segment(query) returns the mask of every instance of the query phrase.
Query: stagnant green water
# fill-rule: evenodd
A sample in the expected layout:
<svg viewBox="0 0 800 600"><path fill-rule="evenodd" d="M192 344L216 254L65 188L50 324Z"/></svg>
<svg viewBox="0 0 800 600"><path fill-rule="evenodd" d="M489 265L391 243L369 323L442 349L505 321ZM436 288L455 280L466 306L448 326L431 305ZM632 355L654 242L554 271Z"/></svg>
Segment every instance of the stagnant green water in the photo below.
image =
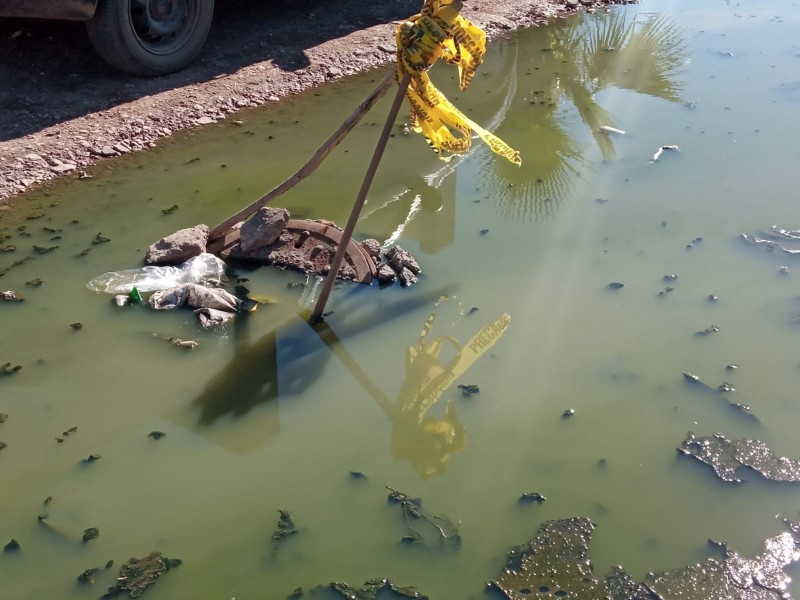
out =
<svg viewBox="0 0 800 600"><path fill-rule="evenodd" d="M446 67L433 74L457 105L523 153L520 169L478 147L466 159L443 165L417 136L393 136L356 233L359 237L396 238L423 264L424 278L412 289L337 287L327 322L340 341L327 345L297 316L302 290L286 286L304 276L265 269L245 273L252 291L276 300L222 334L200 331L191 312L154 313L143 308L121 309L84 285L101 272L136 267L152 240L199 222L214 224L293 172L381 78L382 72L348 80L224 122L182 135L141 156L127 158L87 180L63 182L22 198L0 223L17 252L0 254L0 268L32 255L0 278L0 288L25 292L25 303L0 303L0 360L24 369L0 379L0 439L8 445L0 454L0 543L19 539L22 551L0 555L0 597L12 599L99 597L127 558L159 550L184 562L146 592L148 598L282 598L298 587L384 576L438 598L482 598L485 582L498 576L508 547L528 540L546 519L583 515L597 522L591 553L598 574L619 563L635 576L689 564L706 556L708 538L726 540L741 553L753 553L782 527L777 515L797 512L800 490L791 484L768 484L753 474L745 485L721 484L705 466L675 455L686 432L760 438L781 455L800 457L797 335L799 267L792 257L747 246L738 236L774 225L798 228L796 115L800 106L800 12L796 3L650 2L517 33L494 43L470 90L458 93ZM313 176L279 201L299 218L323 218L344 223L387 109L385 100ZM460 522L461 547L440 547L430 529L426 546L399 543L406 529L398 506L387 504L385 484L423 499L425 508ZM762 425L743 419L718 397L683 382L682 371L694 372L713 387L727 379L737 387L732 399L751 405ZM426 378L447 367L462 346L460 371L432 395L427 413L416 402ZM277 545L271 540L280 509L289 509L301 531ZM79 572L115 561L90 589L75 580ZM174 348L151 333L199 340L194 352ZM548 498L542 505L521 505L518 496L535 490ZM649 158L664 143L681 147L652 164ZM617 127L627 135L608 137L596 132L601 124ZM478 384L481 393L463 398L457 384ZM80 542L87 527L99 527L100 539ZM46 255L33 253L32 245L60 247ZM705 337L693 335L713 323L721 330ZM79 429L59 444L54 439L74 425ZM160 442L146 437L154 429L168 434ZM419 338L430 315L435 315L429 335ZM98 231L112 241L92 246ZM102 460L81 464L92 453Z"/></svg>

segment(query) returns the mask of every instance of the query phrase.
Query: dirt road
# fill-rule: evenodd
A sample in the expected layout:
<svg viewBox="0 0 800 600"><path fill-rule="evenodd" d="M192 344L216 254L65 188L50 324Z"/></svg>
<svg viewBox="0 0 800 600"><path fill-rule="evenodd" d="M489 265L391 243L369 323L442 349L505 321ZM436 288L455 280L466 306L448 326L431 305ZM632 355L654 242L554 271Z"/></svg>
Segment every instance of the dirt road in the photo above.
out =
<svg viewBox="0 0 800 600"><path fill-rule="evenodd" d="M281 97L354 73L365 71L394 60L394 29L397 22L419 10L422 0L272 0L229 0L218 2L214 23L203 53L190 67L179 73L157 78L137 78L113 71L92 50L82 23L0 19L0 181L0 207L13 201L15 195L57 176L84 177L98 161L156 146L157 141L182 129L199 126L229 117L240 109L278 101ZM463 14L484 28L490 36L518 27L530 26L578 9L593 10L620 0L466 0Z"/></svg>

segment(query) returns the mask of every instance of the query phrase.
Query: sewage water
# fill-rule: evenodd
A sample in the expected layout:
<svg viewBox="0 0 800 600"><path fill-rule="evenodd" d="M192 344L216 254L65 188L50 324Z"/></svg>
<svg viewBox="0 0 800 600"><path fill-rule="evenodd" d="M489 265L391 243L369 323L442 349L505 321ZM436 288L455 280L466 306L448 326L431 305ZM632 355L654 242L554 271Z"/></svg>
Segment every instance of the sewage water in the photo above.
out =
<svg viewBox="0 0 800 600"><path fill-rule="evenodd" d="M196 222L216 223L295 171L383 75L359 76L229 120L177 136L149 153L119 160L87 180L61 182L20 198L0 224L16 251L0 254L0 266L31 256L0 277L0 288L22 291L26 302L0 304L0 360L24 368L0 379L0 441L0 542L19 539L22 550L0 554L0 598L96 598L111 584L122 561L157 550L184 563L146 592L148 598L277 598L337 579L355 584L381 575L437 598L484 598L484 582L499 576L508 547L528 540L546 519L584 515L598 523L590 555L599 576L618 563L636 577L692 563L707 555L707 538L725 540L744 555L760 550L762 540L782 529L776 514L795 514L800 496L798 486L766 483L753 474L744 485L722 484L708 468L674 452L687 432L759 438L780 455L800 457L797 341L800 306L796 257L749 246L738 237L771 226L800 227L796 205L798 147L793 133L800 99L800 10L796 3L653 2L577 17L495 41L468 92L458 92L447 67L433 74L457 105L523 153L519 169L479 146L463 160L438 162L419 136L392 137L356 235L396 240L419 258L425 272L420 284L408 289L340 285L333 293L324 341L298 315L305 276L288 272L236 268L254 294L270 295L274 301L222 332L201 332L191 313L121 309L84 286L99 273L136 267L151 241ZM297 217L345 221L387 108L383 102L312 177L279 200ZM385 485L424 499L425 508L460 523L461 547L440 546L434 529L422 529L426 544L401 544L407 529L398 506L387 503ZM761 423L742 418L720 396L684 382L682 371L694 372L712 387L729 380L736 388L730 399L749 404ZM271 539L281 509L289 509L300 531L277 544ZM77 583L75 576L112 559L116 566L98 573L93 587ZM152 333L200 341L193 352L172 347ZM548 498L541 504L519 504L520 494L536 491ZM83 543L80 535L88 527L99 527L100 538ZM654 163L649 159L661 145L678 145ZM597 133L603 124L627 131L624 136ZM477 384L481 392L464 397L458 385ZM713 323L719 332L696 336ZM32 245L57 249L38 255ZM92 245L98 232L111 241Z"/></svg>

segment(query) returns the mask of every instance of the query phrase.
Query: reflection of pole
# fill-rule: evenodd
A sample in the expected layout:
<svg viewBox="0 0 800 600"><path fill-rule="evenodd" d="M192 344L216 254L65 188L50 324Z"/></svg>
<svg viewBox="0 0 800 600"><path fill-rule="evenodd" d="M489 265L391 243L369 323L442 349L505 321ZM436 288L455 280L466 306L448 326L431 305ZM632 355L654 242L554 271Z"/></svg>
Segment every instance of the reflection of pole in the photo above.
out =
<svg viewBox="0 0 800 600"><path fill-rule="evenodd" d="M399 111L408 86L410 82L410 74L405 74L401 81L378 142L355 202L338 247L323 285L323 287L314 310L311 316L311 321L317 321L321 319L334 282L337 276L357 222L384 151L390 134Z"/></svg>

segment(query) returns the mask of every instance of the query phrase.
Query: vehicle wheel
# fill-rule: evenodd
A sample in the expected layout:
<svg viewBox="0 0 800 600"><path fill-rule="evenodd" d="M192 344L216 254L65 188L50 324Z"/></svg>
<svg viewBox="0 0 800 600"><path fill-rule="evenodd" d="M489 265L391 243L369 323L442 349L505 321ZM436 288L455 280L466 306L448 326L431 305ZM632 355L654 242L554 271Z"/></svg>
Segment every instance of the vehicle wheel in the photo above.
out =
<svg viewBox="0 0 800 600"><path fill-rule="evenodd" d="M215 0L100 0L93 18L87 22L88 34L96 50L111 65L121 70L135 75L154 76L175 72L187 66L201 50L211 25Z"/></svg>

